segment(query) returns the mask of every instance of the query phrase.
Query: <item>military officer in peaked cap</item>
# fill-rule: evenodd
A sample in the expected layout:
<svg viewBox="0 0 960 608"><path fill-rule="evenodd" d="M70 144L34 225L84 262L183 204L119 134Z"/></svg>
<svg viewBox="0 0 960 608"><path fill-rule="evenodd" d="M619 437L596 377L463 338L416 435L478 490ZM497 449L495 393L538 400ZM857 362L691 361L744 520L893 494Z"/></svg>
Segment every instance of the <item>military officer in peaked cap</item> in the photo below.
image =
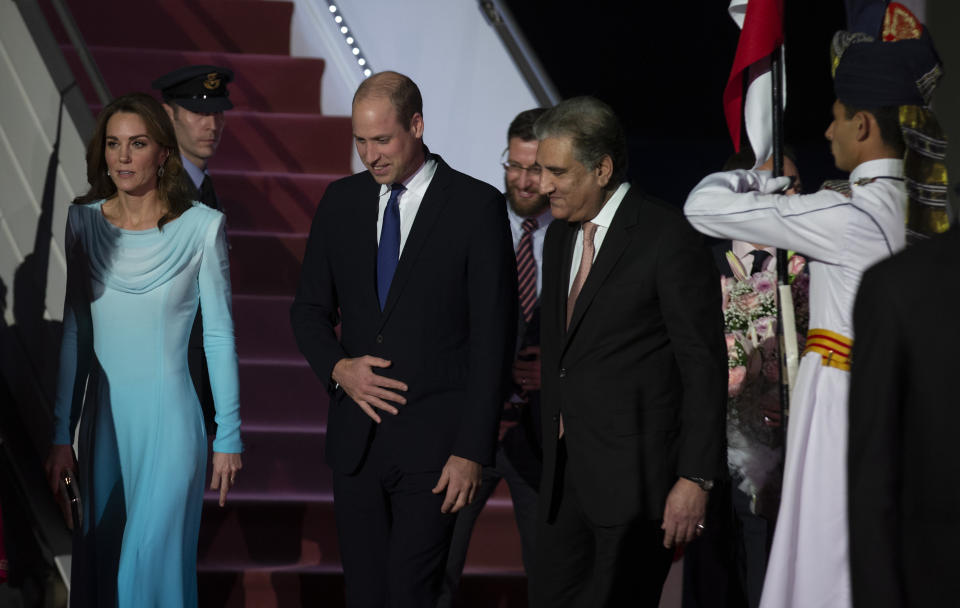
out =
<svg viewBox="0 0 960 608"><path fill-rule="evenodd" d="M223 212L206 165L216 152L225 124L224 111L233 108L226 85L233 80L233 72L226 68L207 65L194 65L180 68L156 79L152 84L152 88L160 90L164 106L174 126L186 179L195 199L216 210ZM203 346L201 313L199 308L189 341L188 364L203 412L208 435L215 432L213 399Z"/></svg>
<svg viewBox="0 0 960 608"><path fill-rule="evenodd" d="M233 108L226 85L233 80L233 72L226 68L207 65L194 65L180 68L160 77L152 83L152 88L160 90L165 108L175 128L182 161L190 180L190 188L197 200L217 210L222 210L206 166L216 152L225 124L223 111Z"/></svg>

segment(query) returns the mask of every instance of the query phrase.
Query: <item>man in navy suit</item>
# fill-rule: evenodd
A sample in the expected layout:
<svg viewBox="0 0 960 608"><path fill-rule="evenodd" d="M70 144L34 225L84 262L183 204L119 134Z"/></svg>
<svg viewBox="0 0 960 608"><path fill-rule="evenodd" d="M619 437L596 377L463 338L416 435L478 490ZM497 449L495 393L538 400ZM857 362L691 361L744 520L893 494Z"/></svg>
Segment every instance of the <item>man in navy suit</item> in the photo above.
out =
<svg viewBox="0 0 960 608"><path fill-rule="evenodd" d="M424 123L420 91L408 77L387 71L365 80L355 93L352 115L355 144L367 171L332 183L321 200L312 226L291 318L298 345L316 374L331 390L325 458L334 471L335 512L349 606L435 606L456 512L471 501L480 483L482 466L492 464L497 437L498 414L505 396L516 326L517 279L511 236L501 194L493 187L455 171L423 145Z"/></svg>

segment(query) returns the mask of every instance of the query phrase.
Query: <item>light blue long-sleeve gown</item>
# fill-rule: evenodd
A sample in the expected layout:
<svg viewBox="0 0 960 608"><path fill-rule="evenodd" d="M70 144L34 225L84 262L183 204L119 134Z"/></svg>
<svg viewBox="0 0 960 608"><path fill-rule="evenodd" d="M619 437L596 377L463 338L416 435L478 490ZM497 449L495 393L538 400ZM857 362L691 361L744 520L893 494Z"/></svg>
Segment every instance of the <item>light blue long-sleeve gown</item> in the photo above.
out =
<svg viewBox="0 0 960 608"><path fill-rule="evenodd" d="M55 418L54 444L70 444L80 414L79 477L84 514L82 530L75 536L72 579L73 606L172 607L197 605L196 558L207 458L207 442L200 405L189 373L187 360L188 338L201 302L205 349L216 409L217 435L213 443L214 452L241 452L237 360L232 323L229 269L223 215L198 203L160 229L133 231L117 228L102 215L102 201L69 208L66 236L68 281Z"/></svg>

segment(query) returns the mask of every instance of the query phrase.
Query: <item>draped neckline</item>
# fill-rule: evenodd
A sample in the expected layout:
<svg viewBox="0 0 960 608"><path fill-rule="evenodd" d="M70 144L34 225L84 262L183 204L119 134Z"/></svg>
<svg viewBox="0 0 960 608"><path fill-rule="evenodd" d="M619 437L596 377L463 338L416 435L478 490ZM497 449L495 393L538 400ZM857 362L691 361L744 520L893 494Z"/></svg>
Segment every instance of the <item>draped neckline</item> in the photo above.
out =
<svg viewBox="0 0 960 608"><path fill-rule="evenodd" d="M204 237L214 215L194 205L177 218L166 223L161 231L156 227L144 230L123 229L111 223L102 212L103 199L81 207L78 211L79 217L73 228L82 245L92 279L118 291L135 294L148 292L165 284L196 262L196 269L204 246Z"/></svg>

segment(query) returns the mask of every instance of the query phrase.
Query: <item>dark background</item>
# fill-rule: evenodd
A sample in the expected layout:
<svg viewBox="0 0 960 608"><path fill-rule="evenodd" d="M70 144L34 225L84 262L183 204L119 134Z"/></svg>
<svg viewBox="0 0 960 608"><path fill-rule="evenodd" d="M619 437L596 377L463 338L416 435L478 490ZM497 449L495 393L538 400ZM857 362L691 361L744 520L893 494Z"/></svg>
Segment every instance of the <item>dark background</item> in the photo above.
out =
<svg viewBox="0 0 960 608"><path fill-rule="evenodd" d="M645 190L680 206L690 190L706 174L719 170L733 149L723 115L722 96L735 54L739 30L727 12L728 0L674 0L665 2L596 0L583 2L532 0L509 0L509 8L563 98L591 94L610 104L620 117L629 136L631 181ZM785 117L785 141L795 149L806 190L817 189L823 180L843 176L834 169L828 143L822 136L830 121L833 93L829 67L829 44L834 32L845 27L844 5L840 0L817 0L805 2L785 2L787 101Z"/></svg>

